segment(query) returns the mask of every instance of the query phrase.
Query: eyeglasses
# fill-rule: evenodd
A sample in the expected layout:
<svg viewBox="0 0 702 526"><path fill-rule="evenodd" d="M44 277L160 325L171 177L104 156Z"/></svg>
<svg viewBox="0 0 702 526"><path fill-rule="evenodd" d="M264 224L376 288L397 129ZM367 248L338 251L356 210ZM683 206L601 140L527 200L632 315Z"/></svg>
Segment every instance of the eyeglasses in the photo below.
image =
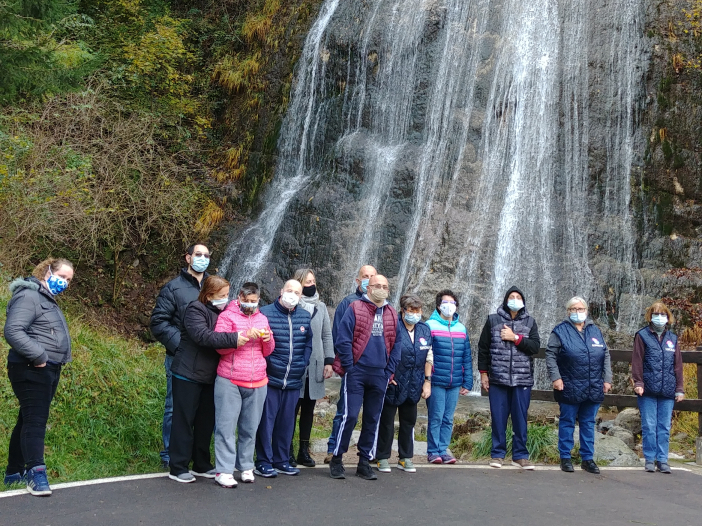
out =
<svg viewBox="0 0 702 526"><path fill-rule="evenodd" d="M198 257L203 257L207 259L210 259L210 255L209 253L195 252L193 255L193 256Z"/></svg>
<svg viewBox="0 0 702 526"><path fill-rule="evenodd" d="M451 304L455 305L457 303L454 301L448 300L444 300L440 303L445 304Z"/></svg>
<svg viewBox="0 0 702 526"><path fill-rule="evenodd" d="M378 289L389 290L389 286L385 285L369 285L369 288L376 289Z"/></svg>
<svg viewBox="0 0 702 526"><path fill-rule="evenodd" d="M585 308L570 308L569 307L568 312L572 312L583 313L587 312L587 309Z"/></svg>
<svg viewBox="0 0 702 526"><path fill-rule="evenodd" d="M663 312L653 312L652 315L663 316L667 316L667 313Z"/></svg>

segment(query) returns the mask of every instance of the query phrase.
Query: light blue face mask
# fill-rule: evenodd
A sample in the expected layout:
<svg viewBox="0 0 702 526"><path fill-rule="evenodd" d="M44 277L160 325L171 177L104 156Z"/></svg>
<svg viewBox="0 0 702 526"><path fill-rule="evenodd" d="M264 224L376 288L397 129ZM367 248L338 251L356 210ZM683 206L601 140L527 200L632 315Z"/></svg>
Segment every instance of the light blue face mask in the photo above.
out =
<svg viewBox="0 0 702 526"><path fill-rule="evenodd" d="M415 325L416 323L420 322L422 317L420 313L413 313L405 312L404 315L404 321L409 324L411 325Z"/></svg>
<svg viewBox="0 0 702 526"><path fill-rule="evenodd" d="M367 291L367 287L369 283L369 279L363 279L361 282L361 283L360 287L363 293L366 293Z"/></svg>
<svg viewBox="0 0 702 526"><path fill-rule="evenodd" d="M665 315L658 315L654 314L651 318L651 323L658 329L663 329L666 325L668 322L668 317Z"/></svg>
<svg viewBox="0 0 702 526"><path fill-rule="evenodd" d="M582 313L574 312L570 314L569 318L571 322L576 323L582 323L586 320L587 316L587 312Z"/></svg>
<svg viewBox="0 0 702 526"><path fill-rule="evenodd" d="M513 298L508 300L507 305L510 311L514 312L518 312L520 310L524 307L524 305L523 301L516 299Z"/></svg>
<svg viewBox="0 0 702 526"><path fill-rule="evenodd" d="M208 267L210 263L210 259L203 256L198 257L196 256L192 256L191 261L191 267L195 272L200 273L204 272Z"/></svg>

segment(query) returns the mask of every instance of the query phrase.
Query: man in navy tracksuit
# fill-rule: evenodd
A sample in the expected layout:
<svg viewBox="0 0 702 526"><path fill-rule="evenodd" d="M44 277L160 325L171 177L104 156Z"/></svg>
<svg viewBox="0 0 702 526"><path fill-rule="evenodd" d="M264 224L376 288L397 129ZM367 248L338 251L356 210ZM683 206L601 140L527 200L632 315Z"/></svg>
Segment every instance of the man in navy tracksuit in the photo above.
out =
<svg viewBox="0 0 702 526"><path fill-rule="evenodd" d="M370 279L378 273L372 265L364 265L359 270L356 280L357 287L355 292L347 296L340 302L335 311L332 329L333 342L336 344L339 325L347 309L352 302L360 300L367 291L367 287ZM344 412L344 380L342 376L340 388L340 395L337 404L337 410L332 423L332 429L327 446L327 455L323 461L327 464L331 461L336 445L336 439L343 416Z"/></svg>
<svg viewBox="0 0 702 526"><path fill-rule="evenodd" d="M255 473L264 477L275 477L279 473L289 475L298 475L300 470L289 465L289 449L294 431L296 406L303 383L303 379L312 351L311 317L310 313L297 305L302 293L302 285L296 280L288 280L281 291L281 295L273 304L262 307L259 311L267 317L275 344L273 352L266 358L268 380L266 399L256 438L256 464Z"/></svg>
<svg viewBox="0 0 702 526"><path fill-rule="evenodd" d="M397 313L386 301L389 291L388 281L384 276L376 275L369 280L368 291L361 300L352 302L339 324L336 345L337 355L333 366L335 371L344 377L344 412L337 437L334 453L330 463L330 474L332 478L345 478L342 456L348 449L352 432L356 424L361 405L364 407L361 433L357 444L359 460L356 475L368 480L373 480L377 478L368 461L373 457L377 438L379 420L389 379L395 371L401 349L396 345Z"/></svg>

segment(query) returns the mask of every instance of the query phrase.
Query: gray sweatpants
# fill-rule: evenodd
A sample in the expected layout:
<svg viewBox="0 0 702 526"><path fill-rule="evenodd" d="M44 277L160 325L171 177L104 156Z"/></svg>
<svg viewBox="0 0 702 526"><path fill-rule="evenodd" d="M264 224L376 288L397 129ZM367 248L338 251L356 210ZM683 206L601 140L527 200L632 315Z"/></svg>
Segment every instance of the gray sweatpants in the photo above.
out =
<svg viewBox="0 0 702 526"><path fill-rule="evenodd" d="M251 389L237 386L228 379L217 376L214 389L215 405L215 459L217 472L232 474L235 467L239 472L254 469L254 457L256 433L260 422L267 393L267 386ZM238 430L238 439L236 433Z"/></svg>

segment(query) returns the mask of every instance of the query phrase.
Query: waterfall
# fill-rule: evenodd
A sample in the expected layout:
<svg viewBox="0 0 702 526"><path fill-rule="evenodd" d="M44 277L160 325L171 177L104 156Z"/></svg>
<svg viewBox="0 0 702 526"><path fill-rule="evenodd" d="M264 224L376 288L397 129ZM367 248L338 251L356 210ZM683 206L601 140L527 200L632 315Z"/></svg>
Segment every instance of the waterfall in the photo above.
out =
<svg viewBox="0 0 702 526"><path fill-rule="evenodd" d="M628 331L635 323L636 307L624 313L619 300L626 296L629 306L644 293L637 269L636 236L630 212L631 178L643 149L637 117L641 102L647 54L642 35L643 0L501 0L326 0L308 37L296 73L294 90L281 132L276 176L263 197L261 216L233 237L221 267L235 286L247 279L259 279L273 296L279 284L299 266L314 267L322 297L333 306L351 289L354 275L362 264L373 264L389 278L394 302L406 291L416 292L430 305L437 290L450 286L461 296L461 314L475 342L486 316L502 302L504 291L514 284L524 289L529 310L538 320L543 342L564 313L563 303L576 293L589 299L600 322Z"/></svg>

